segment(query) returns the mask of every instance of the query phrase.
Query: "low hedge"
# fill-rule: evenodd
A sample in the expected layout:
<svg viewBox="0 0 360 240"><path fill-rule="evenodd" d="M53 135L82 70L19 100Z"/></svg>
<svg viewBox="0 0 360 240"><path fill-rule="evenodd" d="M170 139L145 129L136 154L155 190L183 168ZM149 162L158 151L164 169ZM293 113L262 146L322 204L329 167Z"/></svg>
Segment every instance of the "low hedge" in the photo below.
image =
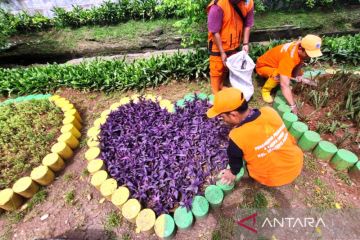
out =
<svg viewBox="0 0 360 240"><path fill-rule="evenodd" d="M193 52L183 53L177 53L171 56L165 55L148 59L138 60L131 63L127 63L121 60L111 61L96 61L84 63L77 65L63 65L53 64L44 66L16 69L0 69L0 93L4 95L17 94L21 95L35 93L43 93L55 90L61 87L68 87L76 89L99 90L107 92L115 90L142 89L148 87L154 87L172 80L188 80L200 78L207 78L209 70L208 59L208 54L206 50L200 49ZM359 53L357 49L360 44L360 34L347 37L350 41L355 41L350 48L342 48L341 52L347 50L347 55L349 59L358 59ZM255 60L266 51L270 48L284 41L273 41L267 46L255 44L251 46L250 56ZM323 59L330 58L337 59L339 55L334 54L335 50L325 51ZM335 47L328 44L335 38L325 38L323 49L330 49ZM343 60L342 54L339 60ZM354 45L358 47L351 47Z"/></svg>

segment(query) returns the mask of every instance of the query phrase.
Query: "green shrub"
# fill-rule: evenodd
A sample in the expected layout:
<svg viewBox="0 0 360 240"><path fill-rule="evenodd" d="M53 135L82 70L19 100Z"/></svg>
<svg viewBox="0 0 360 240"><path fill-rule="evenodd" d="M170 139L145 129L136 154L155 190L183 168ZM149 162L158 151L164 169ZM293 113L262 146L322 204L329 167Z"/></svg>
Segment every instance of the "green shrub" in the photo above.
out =
<svg viewBox="0 0 360 240"><path fill-rule="evenodd" d="M44 66L19 69L0 69L0 94L6 95L13 94L19 94L42 93L52 91L62 87L68 87L76 89L80 89L99 90L107 92L115 90L141 89L149 87L154 87L171 80L184 79L188 80L198 78L206 78L209 70L207 50L197 50L194 52L190 52L186 54L180 53L170 56L161 56L148 59L139 60L129 64L122 61L97 61L84 63L77 65L60 65L56 64ZM346 36L334 39L330 38L326 38L323 45L324 53L323 60L334 59L345 59L343 54L338 54L345 52L348 59L353 59L353 63L357 63L359 60L360 33L354 36ZM277 45L286 42L282 40L273 41L268 45L251 44L250 56L255 60L269 49ZM343 38L353 43L340 45L336 48L336 43L341 42Z"/></svg>
<svg viewBox="0 0 360 240"><path fill-rule="evenodd" d="M0 93L6 95L14 93L20 95L38 92L46 92L54 90L60 87L69 87L77 89L86 89L108 91L116 90L139 89L156 86L167 81L179 79L190 79L206 77L208 70L208 56L206 50L202 50L192 53L184 54L180 53L170 56L155 57L145 60L139 60L127 65L124 61L97 61L75 65L57 65L57 64L38 67L32 67L24 69L0 69Z"/></svg>
<svg viewBox="0 0 360 240"><path fill-rule="evenodd" d="M360 33L353 36L349 35L338 37L325 37L323 40L323 50L324 56L322 60L330 61L333 63L339 62L344 63L351 63L357 65L360 61Z"/></svg>

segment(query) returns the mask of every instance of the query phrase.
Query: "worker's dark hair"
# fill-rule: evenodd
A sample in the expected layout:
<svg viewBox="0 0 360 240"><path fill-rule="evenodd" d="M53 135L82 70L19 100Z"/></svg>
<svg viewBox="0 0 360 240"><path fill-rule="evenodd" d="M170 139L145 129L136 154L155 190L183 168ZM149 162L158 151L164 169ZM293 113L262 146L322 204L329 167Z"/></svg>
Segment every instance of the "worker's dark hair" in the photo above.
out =
<svg viewBox="0 0 360 240"><path fill-rule="evenodd" d="M244 113L247 109L248 111L248 104L246 100L245 100L240 107L239 107L234 111L238 111L240 113Z"/></svg>

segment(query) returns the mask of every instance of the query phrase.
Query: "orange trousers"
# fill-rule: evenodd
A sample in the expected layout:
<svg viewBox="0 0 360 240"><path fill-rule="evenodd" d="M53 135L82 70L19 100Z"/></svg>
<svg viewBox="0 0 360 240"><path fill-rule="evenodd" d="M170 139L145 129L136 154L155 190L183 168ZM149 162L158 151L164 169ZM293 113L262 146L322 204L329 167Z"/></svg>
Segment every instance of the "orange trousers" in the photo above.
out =
<svg viewBox="0 0 360 240"><path fill-rule="evenodd" d="M256 70L257 74L261 76L262 77L267 78L274 77L279 74L278 73L278 72L276 68L268 67L269 66L265 66L261 67L256 67Z"/></svg>
<svg viewBox="0 0 360 240"><path fill-rule="evenodd" d="M223 88L223 83L226 77L227 77L228 71L227 67L225 66L224 65L220 56L210 56L210 81L213 95L219 91Z"/></svg>

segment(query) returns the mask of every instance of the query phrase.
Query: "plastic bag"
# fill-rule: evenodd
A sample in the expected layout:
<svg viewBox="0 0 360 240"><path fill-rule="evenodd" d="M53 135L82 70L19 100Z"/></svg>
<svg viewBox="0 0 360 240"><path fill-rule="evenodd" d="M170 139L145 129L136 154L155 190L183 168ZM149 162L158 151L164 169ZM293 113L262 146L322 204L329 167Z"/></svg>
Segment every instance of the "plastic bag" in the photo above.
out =
<svg viewBox="0 0 360 240"><path fill-rule="evenodd" d="M227 58L226 64L230 72L230 80L231 86L238 89L242 91L246 100L249 101L252 96L254 92L254 87L252 81L252 74L255 67L255 63L245 51L242 51L238 53L231 56Z"/></svg>

